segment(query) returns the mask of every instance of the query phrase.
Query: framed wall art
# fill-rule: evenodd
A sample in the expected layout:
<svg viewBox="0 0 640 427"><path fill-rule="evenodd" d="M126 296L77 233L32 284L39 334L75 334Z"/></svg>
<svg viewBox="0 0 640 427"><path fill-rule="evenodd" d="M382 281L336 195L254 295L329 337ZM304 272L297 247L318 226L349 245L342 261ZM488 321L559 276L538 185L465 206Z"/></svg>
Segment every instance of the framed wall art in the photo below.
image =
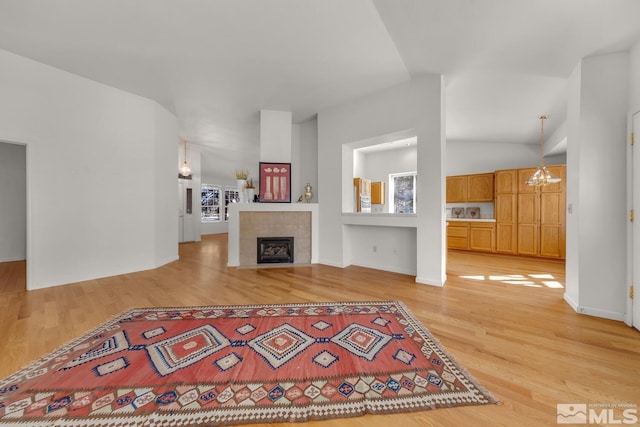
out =
<svg viewBox="0 0 640 427"><path fill-rule="evenodd" d="M259 162L259 201L262 203L291 203L291 163L277 163Z"/></svg>

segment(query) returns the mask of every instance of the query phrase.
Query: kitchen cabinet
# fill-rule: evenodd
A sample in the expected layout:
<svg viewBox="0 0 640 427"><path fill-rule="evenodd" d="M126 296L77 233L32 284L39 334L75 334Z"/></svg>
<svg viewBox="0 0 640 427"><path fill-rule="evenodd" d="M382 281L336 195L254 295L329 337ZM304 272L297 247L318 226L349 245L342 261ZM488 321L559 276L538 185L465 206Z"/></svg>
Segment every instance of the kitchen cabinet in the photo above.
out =
<svg viewBox="0 0 640 427"><path fill-rule="evenodd" d="M453 249L460 249L469 250L469 243L468 239L469 231L468 222L449 221L447 228L447 242L448 248Z"/></svg>
<svg viewBox="0 0 640 427"><path fill-rule="evenodd" d="M495 230L496 224L492 222L469 222L469 249L473 251L494 252L495 246Z"/></svg>
<svg viewBox="0 0 640 427"><path fill-rule="evenodd" d="M493 252L495 248L495 222L457 221L449 221L447 228L447 245L449 249L456 249L478 251L489 252Z"/></svg>
<svg viewBox="0 0 640 427"><path fill-rule="evenodd" d="M467 185L467 202L490 202L494 201L494 173L486 173L484 174L467 175L468 184Z"/></svg>
<svg viewBox="0 0 640 427"><path fill-rule="evenodd" d="M371 204L385 204L385 182L371 182Z"/></svg>
<svg viewBox="0 0 640 427"><path fill-rule="evenodd" d="M512 169L510 170L501 170L495 172L495 193L494 208L496 223L496 252L508 254L517 254L517 228L518 224L517 213L518 169Z"/></svg>
<svg viewBox="0 0 640 427"><path fill-rule="evenodd" d="M446 203L461 203L466 202L467 194L467 185L468 181L466 176L451 176L446 178Z"/></svg>
<svg viewBox="0 0 640 427"><path fill-rule="evenodd" d="M451 176L446 178L446 203L452 203L481 202L492 202L494 199L494 173Z"/></svg>
<svg viewBox="0 0 640 427"><path fill-rule="evenodd" d="M371 180L362 178L353 178L354 190L354 202L355 212L367 213L371 213Z"/></svg>
<svg viewBox="0 0 640 427"><path fill-rule="evenodd" d="M560 183L548 185L544 187L535 187L527 186L525 180L535 172L536 168L518 169L517 218L517 254L564 259L566 250L565 225L566 218L565 211L565 197L566 167L562 165L546 167L554 174L562 178Z"/></svg>

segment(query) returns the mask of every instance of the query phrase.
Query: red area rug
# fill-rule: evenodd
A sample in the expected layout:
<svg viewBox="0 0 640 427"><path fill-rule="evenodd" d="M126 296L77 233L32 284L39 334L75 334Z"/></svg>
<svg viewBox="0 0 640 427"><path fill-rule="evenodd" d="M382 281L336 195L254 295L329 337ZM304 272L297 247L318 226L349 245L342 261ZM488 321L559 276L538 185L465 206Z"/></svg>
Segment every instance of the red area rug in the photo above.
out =
<svg viewBox="0 0 640 427"><path fill-rule="evenodd" d="M370 302L366 303L339 303L135 309L121 315L0 382L0 425L37 426L190 426L299 421L424 410L445 407L494 403L495 399L461 368L401 302Z"/></svg>

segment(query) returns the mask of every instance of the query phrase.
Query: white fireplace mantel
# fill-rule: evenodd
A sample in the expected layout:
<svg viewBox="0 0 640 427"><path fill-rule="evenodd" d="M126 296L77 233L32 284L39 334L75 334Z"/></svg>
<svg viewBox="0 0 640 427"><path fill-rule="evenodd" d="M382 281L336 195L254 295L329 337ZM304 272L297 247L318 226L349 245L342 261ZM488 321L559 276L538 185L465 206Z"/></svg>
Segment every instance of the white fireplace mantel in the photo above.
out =
<svg viewBox="0 0 640 427"><path fill-rule="evenodd" d="M228 247L228 266L233 267L240 266L240 212L311 212L311 263L318 263L319 251L319 228L318 207L318 203L234 203L229 205Z"/></svg>

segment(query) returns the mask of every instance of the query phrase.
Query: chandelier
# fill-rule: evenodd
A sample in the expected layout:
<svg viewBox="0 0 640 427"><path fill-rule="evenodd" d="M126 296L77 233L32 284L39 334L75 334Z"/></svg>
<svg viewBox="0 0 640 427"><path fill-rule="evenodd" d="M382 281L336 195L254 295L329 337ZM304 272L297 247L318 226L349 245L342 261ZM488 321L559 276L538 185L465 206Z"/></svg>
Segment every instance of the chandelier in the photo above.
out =
<svg viewBox="0 0 640 427"><path fill-rule="evenodd" d="M540 187L561 182L561 178L554 175L547 169L544 163L544 122L548 117L548 115L542 115L538 117L541 121L540 148L540 153L541 157L540 164L537 169L533 174L533 175L526 180L526 184L530 186Z"/></svg>
<svg viewBox="0 0 640 427"><path fill-rule="evenodd" d="M179 169L180 176L187 177L191 175L191 169L187 161L187 142L188 141L184 140L184 153L185 151L184 161L182 165Z"/></svg>

